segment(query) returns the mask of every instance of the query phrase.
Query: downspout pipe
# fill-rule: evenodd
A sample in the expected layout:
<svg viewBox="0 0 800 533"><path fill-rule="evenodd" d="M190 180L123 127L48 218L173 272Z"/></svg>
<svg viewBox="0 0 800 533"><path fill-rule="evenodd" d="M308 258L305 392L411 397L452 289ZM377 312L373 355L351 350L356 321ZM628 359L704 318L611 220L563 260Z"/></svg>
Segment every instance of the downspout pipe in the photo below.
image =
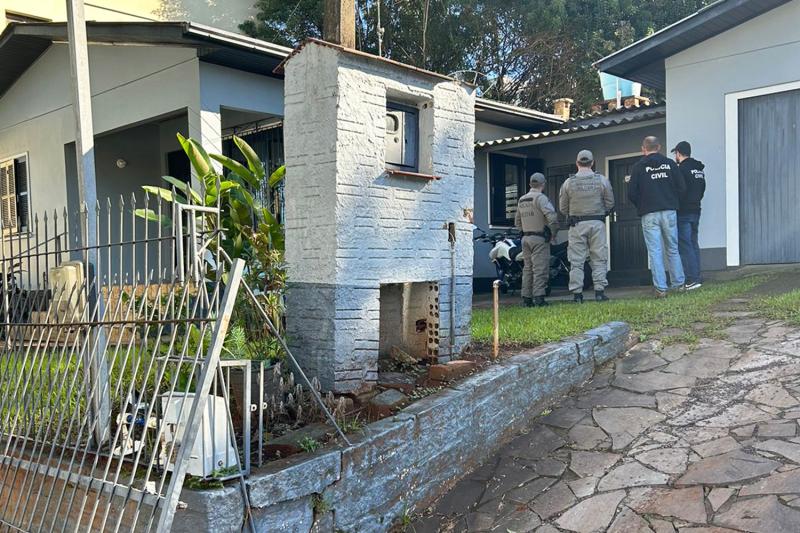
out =
<svg viewBox="0 0 800 533"><path fill-rule="evenodd" d="M451 272L450 295L450 304L449 315L450 321L449 326L449 337L450 359L452 360L455 355L455 318L456 296L456 226L455 222L448 222L448 237L450 249L450 264Z"/></svg>

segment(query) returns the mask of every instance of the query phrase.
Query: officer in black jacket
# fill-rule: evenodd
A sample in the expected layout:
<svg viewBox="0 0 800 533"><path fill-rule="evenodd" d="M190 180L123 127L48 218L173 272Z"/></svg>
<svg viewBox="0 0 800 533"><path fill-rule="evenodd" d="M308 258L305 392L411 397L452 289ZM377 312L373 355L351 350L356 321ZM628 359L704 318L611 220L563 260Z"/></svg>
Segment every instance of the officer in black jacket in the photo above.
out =
<svg viewBox="0 0 800 533"><path fill-rule="evenodd" d="M699 223L701 211L701 203L706 187L706 182L703 163L691 157L691 145L686 141L681 141L672 150L686 183L686 193L681 199L678 212L678 228L679 250L686 278L686 290L692 290L701 287L701 279L700 252L698 240Z"/></svg>
<svg viewBox="0 0 800 533"><path fill-rule="evenodd" d="M681 289L686 281L678 248L677 213L681 197L685 194L686 188L682 173L675 162L660 153L661 145L657 137L649 136L644 139L642 149L644 157L634 165L628 188L628 199L637 207L641 220L644 237L647 246L656 297L662 298L666 296L668 288L665 269L669 270L672 289ZM665 254L667 258L666 269L664 262Z"/></svg>

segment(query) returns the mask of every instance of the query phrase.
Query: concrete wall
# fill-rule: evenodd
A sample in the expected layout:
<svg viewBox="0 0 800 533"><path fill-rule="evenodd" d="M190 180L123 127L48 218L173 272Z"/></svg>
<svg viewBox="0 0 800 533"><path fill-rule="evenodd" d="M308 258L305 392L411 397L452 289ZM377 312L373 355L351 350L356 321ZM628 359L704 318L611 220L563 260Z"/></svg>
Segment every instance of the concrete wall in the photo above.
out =
<svg viewBox="0 0 800 533"><path fill-rule="evenodd" d="M256 532L331 532L374 533L394 531L403 515L422 511L465 475L487 459L539 414L550 401L590 378L601 365L624 352L628 344L629 327L616 321L591 330L586 334L534 349L506 359L455 385L418 401L389 417L369 425L352 438L352 446L322 450L274 462L251 474L247 484ZM243 526L242 497L236 485L202 492L183 489L180 499L188 504L177 511L173 529L175 533L206 531L232 533L241 531ZM314 505L315 500L327 505Z"/></svg>
<svg viewBox="0 0 800 533"><path fill-rule="evenodd" d="M602 130L590 136L572 135L563 139L522 147L496 148L504 153L543 159L545 168L573 164L579 150L586 148L592 150L596 161L596 171L605 174L607 159L626 154L640 154L642 139L648 135L656 135L663 139L666 131L663 119L648 124L627 129L617 128ZM489 230L489 181L488 150L477 150L475 157L475 211L474 216L475 224L485 230ZM474 262L474 274L476 278L493 278L496 270L487 257L492 245L476 242ZM562 231L559 235L560 240L566 239L566 232ZM551 202L556 206L558 198L550 198ZM505 228L497 228L498 232Z"/></svg>
<svg viewBox="0 0 800 533"><path fill-rule="evenodd" d="M468 342L472 268L472 228L465 211L473 207L474 95L461 86L380 61L367 59L312 43L291 59L286 67L284 140L287 170L286 185L286 254L289 284L287 334L304 358L305 367L320 378L325 387L344 391L357 389L374 382L377 377L380 284L398 282L433 281L439 282L441 319L440 356L449 356L451 280L447 223L456 223L456 351ZM441 177L437 180L392 176L386 173L385 151L386 99L417 106L420 116L420 172Z"/></svg>
<svg viewBox="0 0 800 533"><path fill-rule="evenodd" d="M667 126L667 141L671 146L681 140L687 140L693 145L693 156L706 163L707 192L703 204L705 216L720 221L725 220L726 224L701 224L699 239L702 248L724 249L727 245L726 226L739 224L738 220L729 220L726 211L726 165L725 134L727 126L725 116L725 94L800 80L800 27L797 23L800 18L800 0L794 0L671 57L666 60Z"/></svg>

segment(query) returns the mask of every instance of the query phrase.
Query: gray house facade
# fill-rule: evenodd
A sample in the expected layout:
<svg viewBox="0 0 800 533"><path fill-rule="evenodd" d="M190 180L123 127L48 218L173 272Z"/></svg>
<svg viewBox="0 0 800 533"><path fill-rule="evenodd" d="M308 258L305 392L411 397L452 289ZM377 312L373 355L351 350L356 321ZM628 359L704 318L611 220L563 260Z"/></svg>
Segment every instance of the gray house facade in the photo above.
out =
<svg viewBox="0 0 800 533"><path fill-rule="evenodd" d="M683 20L598 62L600 70L667 91L666 137L669 147L684 139L693 145L693 156L705 162L708 187L703 204L704 215L700 229L700 244L708 264L730 266L800 262L800 214L796 200L800 191L800 132L800 24L800 0L721 0Z"/></svg>

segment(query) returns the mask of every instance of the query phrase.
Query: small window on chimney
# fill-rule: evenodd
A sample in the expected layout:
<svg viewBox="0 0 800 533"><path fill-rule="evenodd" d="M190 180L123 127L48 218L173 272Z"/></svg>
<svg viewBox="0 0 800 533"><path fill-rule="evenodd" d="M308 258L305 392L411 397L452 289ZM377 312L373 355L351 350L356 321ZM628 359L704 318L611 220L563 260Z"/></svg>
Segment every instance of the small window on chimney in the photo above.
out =
<svg viewBox="0 0 800 533"><path fill-rule="evenodd" d="M413 172L417 172L418 168L419 136L419 112L417 108L392 102L387 102L385 143L386 147L386 168Z"/></svg>

